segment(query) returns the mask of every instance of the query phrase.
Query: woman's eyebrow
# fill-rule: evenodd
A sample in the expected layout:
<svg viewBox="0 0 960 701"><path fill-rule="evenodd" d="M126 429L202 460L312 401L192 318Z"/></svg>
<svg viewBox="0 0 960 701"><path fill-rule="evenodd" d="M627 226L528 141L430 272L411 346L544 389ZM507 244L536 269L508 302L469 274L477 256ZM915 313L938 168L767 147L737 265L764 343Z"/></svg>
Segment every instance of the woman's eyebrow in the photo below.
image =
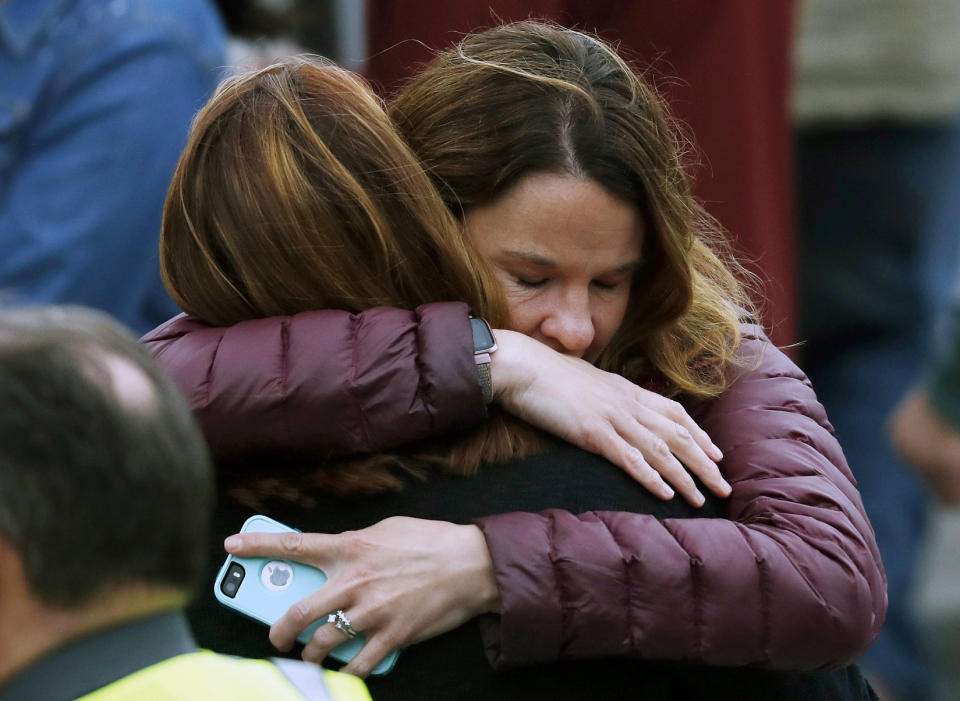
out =
<svg viewBox="0 0 960 701"><path fill-rule="evenodd" d="M632 272L639 268L641 263L640 258L623 264L615 268L616 272L623 273Z"/></svg>
<svg viewBox="0 0 960 701"><path fill-rule="evenodd" d="M536 253L512 250L506 250L502 252L507 256L525 262L542 267L551 268L557 268L557 263L553 260Z"/></svg>
<svg viewBox="0 0 960 701"><path fill-rule="evenodd" d="M526 263L546 268L557 268L557 263L553 260L542 255L532 252L512 250L505 250L502 254ZM618 273L627 273L635 271L642 262L638 259L617 266L614 271Z"/></svg>

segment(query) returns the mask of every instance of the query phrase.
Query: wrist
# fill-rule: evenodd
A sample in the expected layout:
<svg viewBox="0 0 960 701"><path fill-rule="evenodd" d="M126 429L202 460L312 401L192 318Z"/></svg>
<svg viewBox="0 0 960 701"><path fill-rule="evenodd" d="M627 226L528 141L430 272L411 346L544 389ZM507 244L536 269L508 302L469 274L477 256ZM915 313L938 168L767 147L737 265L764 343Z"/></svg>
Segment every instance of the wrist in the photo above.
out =
<svg viewBox="0 0 960 701"><path fill-rule="evenodd" d="M471 564L470 571L470 580L473 591L476 609L474 613L499 613L501 608L501 601L494 574L492 559L482 530L474 525L463 525L464 541L462 552L466 554Z"/></svg>
<svg viewBox="0 0 960 701"><path fill-rule="evenodd" d="M490 369L492 396L492 402L503 404L513 393L529 384L531 372L527 362L528 356L524 351L524 347L530 340L526 335L514 331L498 329L494 330L497 339L498 351L491 356Z"/></svg>

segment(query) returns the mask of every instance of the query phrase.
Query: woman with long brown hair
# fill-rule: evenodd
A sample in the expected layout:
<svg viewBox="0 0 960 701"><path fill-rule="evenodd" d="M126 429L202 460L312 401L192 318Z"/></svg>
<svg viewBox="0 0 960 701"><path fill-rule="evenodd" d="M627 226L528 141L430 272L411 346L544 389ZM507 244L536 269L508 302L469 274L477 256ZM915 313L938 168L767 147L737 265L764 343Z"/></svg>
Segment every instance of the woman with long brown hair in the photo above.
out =
<svg viewBox="0 0 960 701"><path fill-rule="evenodd" d="M402 201L407 181L419 204L429 201L416 166L387 158L387 140L356 141L352 128L374 115L332 110L297 77L291 98L274 68L230 106L228 86L201 115L171 190L165 217L163 259L168 286L183 308L217 324L239 320L215 316L229 297L248 318L337 305L355 312L377 304L415 305L457 294L480 312L572 356L565 367L580 372L588 360L681 400L721 446L733 492L719 518L659 520L624 502L635 498L620 487L589 493L604 474L576 459L590 479L558 502L527 506L498 493L502 509L610 509L573 516L570 512L514 513L480 519L475 526L397 518L345 536L302 535L292 545L244 535L231 552L280 554L316 564L328 573L329 583L273 627L272 640L286 648L301 629L331 610L343 609L369 642L348 669L365 674L387 650L447 631L482 612L500 614L485 621L488 649L495 663L507 665L612 655L805 669L847 661L870 642L883 617L883 577L871 532L841 453L803 375L765 339L760 329L737 319L748 303L690 194L671 130L656 97L608 46L585 34L524 22L477 35L442 55L392 104L392 113L463 225L467 237L447 236L440 214L394 246L387 240L404 228L387 209ZM226 331L179 318L146 338L200 408L217 405L206 418L208 435L227 437L226 426L246 412L268 422L300 459L322 417L341 427L368 366L386 364L386 378L401 378L399 357L421 357L403 340L407 331L380 339L381 355L356 361L356 339L371 332L363 316L309 311L285 319L245 321ZM292 479L266 485L275 491L290 485L324 507L299 512L325 528L364 516L362 502L332 503L323 490L355 487L343 476L376 474L403 481L403 471L480 472L467 481L431 477L396 494L411 494L405 513L432 514L416 508L417 494L440 485L443 495L471 489L494 473L489 463L531 452L542 438L501 415L470 436L386 457L356 458L304 474L304 464L293 464ZM376 278L350 293L351 274L300 286L297 264L320 251L334 273L368 263ZM541 479L525 484L523 492L551 492L574 476L534 458L497 470L497 480L534 463ZM261 99L275 105L270 123L305 133L305 140L263 140L250 111ZM322 626L303 654L318 661L341 639L333 626ZM338 237L287 244L285 226L334 230ZM431 369L421 388L433 407L445 389ZM478 497L472 492L447 519L471 520ZM622 694L637 667L611 662ZM345 420L361 434L369 427L362 412ZM413 97L418 89L446 95L448 102ZM393 301L419 280L431 280L426 289ZM287 306L281 309L260 301L278 292ZM417 645L400 662L416 672ZM377 383L374 413L391 390ZM349 150L351 167L327 167ZM346 396L346 413L323 403ZM258 446L238 434L239 454ZM354 160L360 150L376 155L368 165ZM501 290L506 296L506 319L496 307ZM217 120L218 98L229 105ZM453 294L447 286L475 282ZM203 196L223 199L217 210Z"/></svg>

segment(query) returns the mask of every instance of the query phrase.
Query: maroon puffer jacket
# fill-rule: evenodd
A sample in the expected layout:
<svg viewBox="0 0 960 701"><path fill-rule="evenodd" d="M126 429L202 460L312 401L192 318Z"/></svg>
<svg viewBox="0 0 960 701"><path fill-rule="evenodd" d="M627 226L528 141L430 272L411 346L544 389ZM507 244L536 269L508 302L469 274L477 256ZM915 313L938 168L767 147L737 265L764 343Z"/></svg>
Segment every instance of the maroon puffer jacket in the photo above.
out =
<svg viewBox="0 0 960 701"><path fill-rule="evenodd" d="M877 635L886 611L885 578L876 544L852 476L823 410L803 373L767 340L760 327L744 324L742 352L747 369L735 371L729 389L719 398L686 406L725 454L721 470L733 487L727 519L665 520L629 513L593 512L577 515L562 511L502 514L481 519L503 603L501 615L485 620L485 640L492 663L504 667L565 658L631 655L653 659L686 659L721 665L757 664L779 669L807 670L847 663L863 652ZM470 426L484 414L472 364L470 331L463 305L424 306L415 313L380 309L354 316L339 312L315 312L216 329L180 316L144 337L144 341L186 391L215 449L299 448L346 453L387 447L440 429Z"/></svg>
<svg viewBox="0 0 960 701"><path fill-rule="evenodd" d="M230 327L213 327L187 315L176 316L140 339L185 392L215 458L278 449L295 452L340 455L377 452L427 437L480 424L487 416L476 374L467 305L460 303L437 303L410 310L376 308L358 315L329 310L307 312L291 317L245 321Z"/></svg>

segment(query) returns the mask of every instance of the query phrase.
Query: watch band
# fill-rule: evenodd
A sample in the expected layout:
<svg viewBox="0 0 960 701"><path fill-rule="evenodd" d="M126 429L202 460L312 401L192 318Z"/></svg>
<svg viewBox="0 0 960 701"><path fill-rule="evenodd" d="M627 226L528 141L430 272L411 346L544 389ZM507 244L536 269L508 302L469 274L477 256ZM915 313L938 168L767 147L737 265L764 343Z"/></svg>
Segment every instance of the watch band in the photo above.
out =
<svg viewBox="0 0 960 701"><path fill-rule="evenodd" d="M491 354L497 350L496 340L488 323L483 319L475 317L470 317L470 321L473 335L474 355L476 367L477 378L482 390L484 402L489 405L493 399L493 393L491 371Z"/></svg>
<svg viewBox="0 0 960 701"><path fill-rule="evenodd" d="M480 354L475 356L477 377L482 390L483 399L485 404L490 404L493 399L493 394L492 381L490 369L490 354ZM487 359L484 361L479 360L483 357Z"/></svg>

